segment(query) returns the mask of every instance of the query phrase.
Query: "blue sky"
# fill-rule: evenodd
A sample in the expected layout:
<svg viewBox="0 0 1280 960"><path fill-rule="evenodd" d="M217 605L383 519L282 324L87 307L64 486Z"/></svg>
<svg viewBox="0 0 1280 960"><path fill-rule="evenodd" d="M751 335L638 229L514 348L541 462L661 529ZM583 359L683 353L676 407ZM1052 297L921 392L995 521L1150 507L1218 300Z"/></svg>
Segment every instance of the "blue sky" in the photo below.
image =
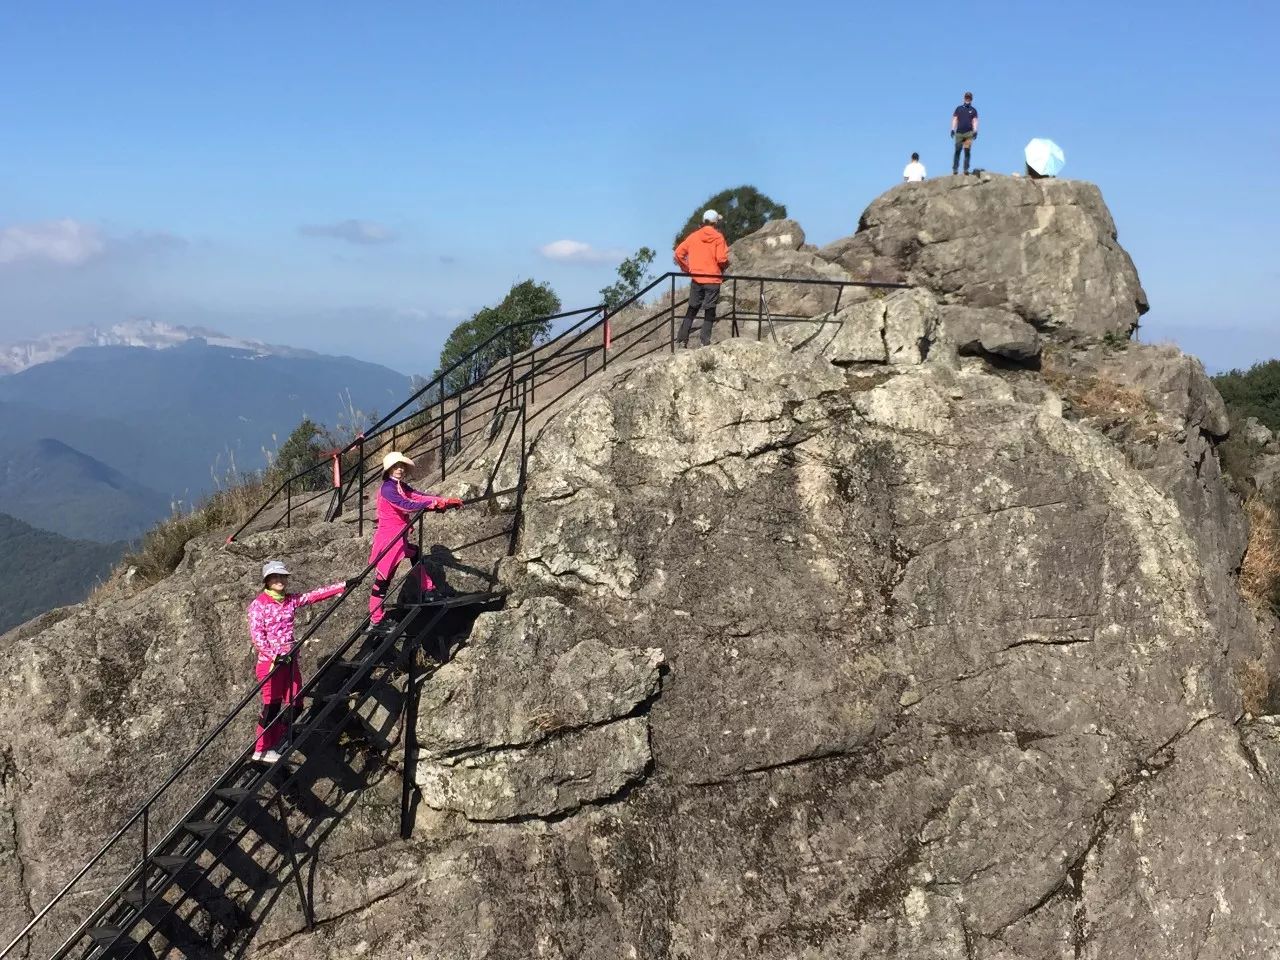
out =
<svg viewBox="0 0 1280 960"><path fill-rule="evenodd" d="M1069 175L1099 182L1152 302L1142 338L1175 341L1216 369L1275 356L1280 278L1274 225L1280 224L1277 11L1267 3L849 3L703 2L685 7L549 0L537 4L44 2L0 6L0 342L139 315L383 362L406 372L429 372L451 326L526 276L549 280L569 307L593 303L621 253L648 243L665 254L671 235L701 200L725 186L749 181L784 203L816 243L851 233L864 206L895 182L912 149L938 174L950 163L949 116L964 89L974 90L984 126L974 163L995 170L1019 170L1021 147L1030 136L1052 136L1066 148ZM539 249L559 239L587 245L577 261L549 260Z"/></svg>

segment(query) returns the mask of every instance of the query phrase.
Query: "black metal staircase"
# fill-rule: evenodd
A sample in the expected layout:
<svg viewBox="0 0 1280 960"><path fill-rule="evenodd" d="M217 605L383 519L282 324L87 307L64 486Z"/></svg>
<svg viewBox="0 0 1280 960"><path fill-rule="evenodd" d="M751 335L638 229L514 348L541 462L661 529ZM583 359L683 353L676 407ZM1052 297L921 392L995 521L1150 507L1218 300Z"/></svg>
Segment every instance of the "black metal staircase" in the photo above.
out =
<svg viewBox="0 0 1280 960"><path fill-rule="evenodd" d="M240 949L266 911L292 882L308 929L315 920L304 872L340 811L307 815L307 784L320 771L332 774L345 745L355 744L362 756L386 757L396 746L392 728L399 723L402 750L400 832L406 837L412 825L417 697L424 669L423 658L449 620L462 612L471 617L502 602L490 579L490 589L453 595L433 595L389 608L396 617L393 629L377 632L366 617L317 668L300 693L306 708L295 719L280 761L270 766L253 760L253 740L235 741L229 751L211 748L238 717L247 720L266 679L250 690L94 855L0 952L0 960L35 956L50 948L49 960L158 960L162 957L226 960ZM506 554L514 553L525 491L529 411L540 388L553 393L539 405L545 410L615 358L672 349L678 306L674 275L665 275L632 300L670 281L669 301L661 310L617 331L610 326L613 314L600 307L563 316L581 318L542 352L511 359L503 373L453 397L452 426L447 426L444 378L448 370L345 450L334 453L332 503L326 519L335 519L349 495L357 500L362 528L365 482L383 452L407 439L438 460L439 470L475 436L497 452L481 501L514 494L511 528L502 532ZM896 287L900 284L728 277L735 284L728 321L736 337L739 323L754 320L758 338L767 324L795 319L770 315L764 297L765 282L835 287L835 304L845 286ZM290 525L294 513L327 491L294 502L294 492L309 472L288 479L228 542L275 505L279 516L265 516L262 526ZM439 427L412 433L418 412L395 418L432 389L440 393L437 408L426 421ZM759 307L751 316L738 312L737 280L760 284ZM510 449L517 460L517 480L510 490L495 490L495 481ZM298 638L306 642L359 587L351 587ZM123 878L81 921L79 903L123 874ZM182 809L154 841L151 834L160 809ZM180 803L182 777L195 778L194 801ZM353 803L365 785L357 774L345 792ZM225 759L221 771L204 780L216 753ZM441 644L436 660L447 659L447 645ZM356 580L370 576L378 556ZM341 468L342 457L350 455L350 469ZM390 691L393 704L378 703ZM671 337L653 339L666 327ZM583 340L599 334L598 345ZM310 470L328 470L327 461Z"/></svg>
<svg viewBox="0 0 1280 960"><path fill-rule="evenodd" d="M109 958L145 960L163 955L226 956L216 934L220 929L228 943L253 921L234 896L237 888L252 890L294 882L309 929L315 918L303 880L301 860L312 852L291 830L287 797L342 733L361 739L365 750L386 751L390 746L384 731L372 726L360 710L380 681L408 672L405 697L416 697L418 664L416 639L429 634L449 611L464 608L488 609L502 600L499 592L482 592L429 600L392 610L403 614L392 630L379 635L362 623L303 692L313 694L310 704L293 725L292 738L283 745L281 761L270 766L253 760L248 749L212 782L171 831L161 839L109 897L52 956L102 960ZM408 724L402 732L406 807L411 793L414 745ZM265 863L250 851L269 850Z"/></svg>

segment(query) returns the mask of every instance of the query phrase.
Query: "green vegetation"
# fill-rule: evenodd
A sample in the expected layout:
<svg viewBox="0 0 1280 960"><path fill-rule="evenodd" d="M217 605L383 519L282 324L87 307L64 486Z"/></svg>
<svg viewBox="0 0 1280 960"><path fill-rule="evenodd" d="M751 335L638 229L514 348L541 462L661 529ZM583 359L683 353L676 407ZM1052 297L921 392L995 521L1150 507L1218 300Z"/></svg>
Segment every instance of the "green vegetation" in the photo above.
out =
<svg viewBox="0 0 1280 960"><path fill-rule="evenodd" d="M322 489L329 484L330 478L324 467L312 469L333 445L325 443L329 439L323 430L309 418L304 418L280 447L273 459L270 471L276 484L305 471L309 471L293 482L297 492Z"/></svg>
<svg viewBox="0 0 1280 960"><path fill-rule="evenodd" d="M615 310L638 293L648 282L650 278L649 269L656 255L652 249L643 245L633 256L623 260L616 271L620 280L600 290L602 301L609 311Z"/></svg>
<svg viewBox="0 0 1280 960"><path fill-rule="evenodd" d="M514 352L519 352L546 341L550 336L551 321L542 319L561 311L561 301L548 284L529 279L514 284L498 306L482 308L470 319L460 324L451 332L442 350L436 376L470 354L505 326L519 323L525 325L496 340L476 355L464 361L446 377L445 392L451 393L479 382L496 362Z"/></svg>
<svg viewBox="0 0 1280 960"><path fill-rule="evenodd" d="M1246 371L1235 369L1212 378L1228 408L1233 424L1242 424L1245 418L1253 416L1275 433L1280 434L1280 360L1273 359L1253 365Z"/></svg>
<svg viewBox="0 0 1280 960"><path fill-rule="evenodd" d="M124 549L123 543L105 544L68 539L36 528L5 514L0 514L0 633L51 609L83 600L97 583L106 577Z"/></svg>
<svg viewBox="0 0 1280 960"><path fill-rule="evenodd" d="M244 473L233 470L223 479L219 489L188 510L177 509L146 532L136 547L123 557L122 566L136 568L136 574L144 583L153 583L169 575L181 561L187 543L193 538L241 524L286 480L309 468L315 468L293 482L293 494L321 491L331 484L329 466L323 459L327 451L341 445L341 438L321 428L308 418L304 418L280 447L269 469Z"/></svg>
<svg viewBox="0 0 1280 960"><path fill-rule="evenodd" d="M1257 607L1280 613L1280 489L1256 489L1253 479L1260 459L1265 452L1259 441L1246 435L1243 422L1251 416L1275 433L1280 434L1280 360L1271 360L1251 366L1247 371L1233 370L1212 378L1224 400L1232 426L1231 436L1217 447L1221 464L1238 493L1245 499L1245 510L1249 523L1249 540L1240 573L1243 594Z"/></svg>
<svg viewBox="0 0 1280 960"><path fill-rule="evenodd" d="M677 245L690 233L703 225L702 216L708 208L716 210L724 219L719 225L729 245L756 231L772 220L785 218L787 214L785 205L777 203L751 185L742 185L719 192L697 207L677 234L673 246Z"/></svg>

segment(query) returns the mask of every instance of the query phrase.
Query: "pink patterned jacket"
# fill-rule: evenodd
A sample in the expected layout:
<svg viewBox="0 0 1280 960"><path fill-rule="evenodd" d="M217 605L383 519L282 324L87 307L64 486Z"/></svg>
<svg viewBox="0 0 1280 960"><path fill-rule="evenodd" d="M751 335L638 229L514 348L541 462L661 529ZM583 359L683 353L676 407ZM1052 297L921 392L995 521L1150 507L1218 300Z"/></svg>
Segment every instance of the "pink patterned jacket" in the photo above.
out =
<svg viewBox="0 0 1280 960"><path fill-rule="evenodd" d="M316 589L304 594L287 594L283 601L277 601L264 591L251 602L248 608L248 618L250 637L258 653L258 662L269 662L276 657L290 653L294 647L294 619L297 608L316 603L340 594L345 588L345 583L340 582Z"/></svg>

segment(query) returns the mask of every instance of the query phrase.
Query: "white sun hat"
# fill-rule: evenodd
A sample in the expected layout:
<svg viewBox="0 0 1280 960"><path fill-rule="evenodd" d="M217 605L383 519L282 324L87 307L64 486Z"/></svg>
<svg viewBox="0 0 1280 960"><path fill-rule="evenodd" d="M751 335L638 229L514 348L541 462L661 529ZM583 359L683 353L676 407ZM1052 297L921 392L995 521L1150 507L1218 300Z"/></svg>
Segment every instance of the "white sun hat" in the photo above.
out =
<svg viewBox="0 0 1280 960"><path fill-rule="evenodd" d="M415 465L413 460L398 452L391 452L384 456L382 463L382 468L384 474L398 464L402 464L408 467L412 467Z"/></svg>
<svg viewBox="0 0 1280 960"><path fill-rule="evenodd" d="M265 563L262 568L262 578L264 581L271 576L289 576L290 572L282 561L272 560Z"/></svg>

